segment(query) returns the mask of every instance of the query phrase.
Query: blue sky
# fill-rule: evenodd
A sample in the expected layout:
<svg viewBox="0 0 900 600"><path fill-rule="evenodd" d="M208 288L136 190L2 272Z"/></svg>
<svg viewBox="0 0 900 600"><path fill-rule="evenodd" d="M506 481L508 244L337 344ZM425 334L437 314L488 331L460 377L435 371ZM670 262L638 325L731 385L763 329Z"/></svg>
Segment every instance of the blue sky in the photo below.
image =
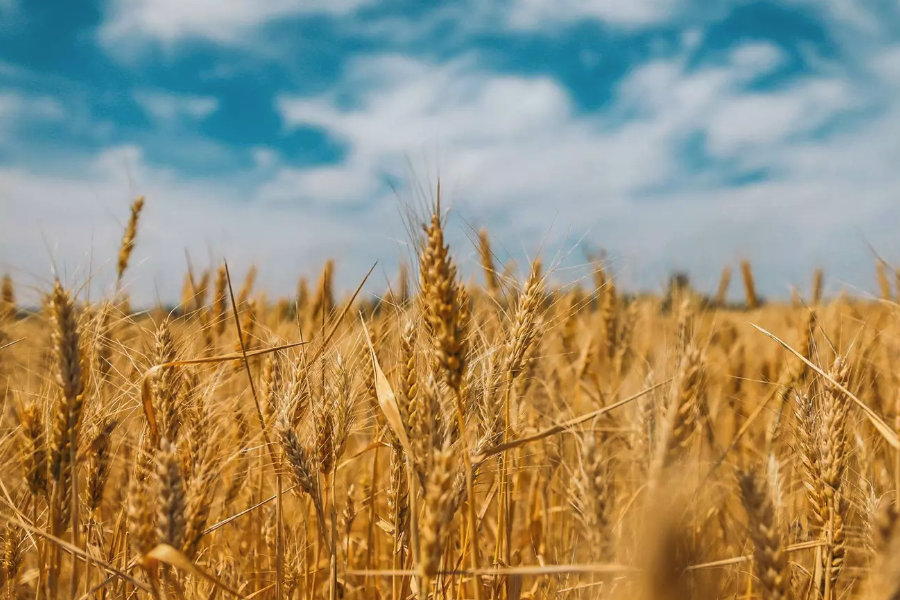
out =
<svg viewBox="0 0 900 600"><path fill-rule="evenodd" d="M783 296L792 284L807 289L813 266L825 266L829 288L875 289L870 243L889 260L899 262L896 235L900 219L900 4L895 0L788 0L781 2L685 0L525 0L434 2L386 0L0 0L0 265L25 285L45 285L54 261L74 284L92 278L99 290L108 285L128 201L140 192L148 198L130 283L137 299L176 299L188 250L199 268L224 255L239 270L258 263L261 283L276 293L292 292L299 273L313 274L327 256L338 258L338 283L350 287L377 257L381 263L373 289L381 288L408 251L403 207L420 202L440 176L451 213L451 237L466 272L474 272L473 228L489 227L499 255L521 261L541 250L548 262L560 257L559 280L580 275L586 247L604 247L623 286L658 288L671 268L687 269L699 287L712 288L724 263L751 258L763 293Z"/></svg>

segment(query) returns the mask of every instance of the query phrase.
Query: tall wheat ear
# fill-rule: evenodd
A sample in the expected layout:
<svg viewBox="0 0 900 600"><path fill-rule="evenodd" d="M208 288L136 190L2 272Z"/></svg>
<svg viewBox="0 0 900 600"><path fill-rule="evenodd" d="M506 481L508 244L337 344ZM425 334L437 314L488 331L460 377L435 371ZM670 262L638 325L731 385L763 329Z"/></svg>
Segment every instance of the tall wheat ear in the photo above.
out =
<svg viewBox="0 0 900 600"><path fill-rule="evenodd" d="M477 569L479 561L478 533L476 513L476 496L469 438L466 426L467 400L464 396L464 383L468 366L468 332L470 316L468 295L458 280L457 270L450 256L449 249L445 242L440 186L438 184L436 201L429 222L422 225L424 235L420 243L420 302L424 319L433 340L431 348L435 363L439 366L441 374L456 401L457 428L463 445L462 455L465 471L469 529L469 552L472 569ZM473 588L476 600L480 600L482 593L480 579L476 579Z"/></svg>

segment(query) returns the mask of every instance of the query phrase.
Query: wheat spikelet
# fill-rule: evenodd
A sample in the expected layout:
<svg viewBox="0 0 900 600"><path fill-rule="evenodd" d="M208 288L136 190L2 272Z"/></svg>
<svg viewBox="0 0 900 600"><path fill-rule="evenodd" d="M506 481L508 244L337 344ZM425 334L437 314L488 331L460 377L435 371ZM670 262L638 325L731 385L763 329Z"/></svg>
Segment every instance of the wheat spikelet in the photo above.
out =
<svg viewBox="0 0 900 600"><path fill-rule="evenodd" d="M50 303L50 314L55 384L58 389L58 397L53 410L49 442L49 477L52 484L51 517L51 531L58 534L71 515L72 481L73 459L77 451L78 443L77 439L84 401L84 383L82 377L82 359L80 351L80 334L75 316L75 307L68 293L56 280Z"/></svg>
<svg viewBox="0 0 900 600"><path fill-rule="evenodd" d="M812 290L812 303L814 307L821 303L822 299L824 280L824 274L822 269L818 268L814 270Z"/></svg>
<svg viewBox="0 0 900 600"><path fill-rule="evenodd" d="M900 267L894 269L894 278L895 286L897 290L897 295L896 297L898 302L900 302Z"/></svg>
<svg viewBox="0 0 900 600"><path fill-rule="evenodd" d="M17 591L19 572L23 565L25 557L25 538L24 531L19 527L9 523L4 530L1 567L4 586L4 597L10 600L21 597Z"/></svg>
<svg viewBox="0 0 900 600"><path fill-rule="evenodd" d="M604 267L605 253L601 251L598 255L590 254L588 257L592 265L593 271L592 269L594 290L601 290L605 289L607 282L607 275Z"/></svg>
<svg viewBox="0 0 900 600"><path fill-rule="evenodd" d="M407 431L411 431L411 413L416 405L418 390L418 375L415 349L416 329L414 322L410 320L405 324L400 337L400 368L397 403L403 425Z"/></svg>
<svg viewBox="0 0 900 600"><path fill-rule="evenodd" d="M880 298L883 300L890 301L892 297L891 285L886 272L887 266L884 260L879 258L876 262L876 273L880 294Z"/></svg>
<svg viewBox="0 0 900 600"><path fill-rule="evenodd" d="M432 467L425 484L424 513L420 523L421 551L420 563L423 574L429 579L433 578L438 572L447 527L453 516L452 507L453 488L452 465L453 455L449 448L445 448L435 452L432 461Z"/></svg>
<svg viewBox="0 0 900 600"><path fill-rule="evenodd" d="M613 358L613 369L619 381L626 376L631 368L633 355L632 337L639 315L638 306L636 302L632 302L626 307L624 318L619 327L618 337L615 347L616 349Z"/></svg>
<svg viewBox="0 0 900 600"><path fill-rule="evenodd" d="M654 396L647 396L639 399L634 420L636 431L633 453L643 475L649 474L654 467L658 456L657 440L657 434L659 426L659 408ZM648 376L647 381L652 381Z"/></svg>
<svg viewBox="0 0 900 600"><path fill-rule="evenodd" d="M184 524L183 551L189 559L194 559L197 555L210 512L210 506L216 482L216 464L215 459L217 448L215 444L207 443L199 454L195 454L195 463L192 470L193 475L186 492L184 512Z"/></svg>
<svg viewBox="0 0 900 600"><path fill-rule="evenodd" d="M355 396L350 371L339 352L335 358L333 375L334 399L332 411L333 417L333 453L335 461L340 460L344 453L346 445L355 422L354 408L355 404Z"/></svg>
<svg viewBox="0 0 900 600"><path fill-rule="evenodd" d="M666 424L667 432L664 446L662 446L661 466L665 467L685 458L697 427L704 382L703 359L701 349L691 344L686 351L675 379L674 393L670 403Z"/></svg>
<svg viewBox="0 0 900 600"><path fill-rule="evenodd" d="M499 279L495 268L494 261L487 230L483 228L479 230L479 255L488 293L493 298L498 298L500 293L500 288Z"/></svg>
<svg viewBox="0 0 900 600"><path fill-rule="evenodd" d="M407 263L404 262L399 265L398 272L398 279L396 297L395 302L401 305L405 305L408 301L410 297L409 280L409 269Z"/></svg>
<svg viewBox="0 0 900 600"><path fill-rule="evenodd" d="M75 315L75 307L67 291L56 280L51 298L51 309L52 347L55 370L54 375L56 384L59 388L61 397L71 411L76 407L80 410L80 397L83 392L82 369L82 360L80 350L80 334Z"/></svg>
<svg viewBox="0 0 900 600"><path fill-rule="evenodd" d="M576 341L578 329L578 312L580 299L578 294L573 293L566 296L566 301L560 310L564 316L561 340L563 352L567 354L574 354L576 347Z"/></svg>
<svg viewBox="0 0 900 600"><path fill-rule="evenodd" d="M435 408L438 404L439 390L437 382L432 373L422 386L417 386L418 391L409 404L409 435L414 463L418 472L423 476L426 471L426 459L430 454L434 432L435 414L437 414Z"/></svg>
<svg viewBox="0 0 900 600"><path fill-rule="evenodd" d="M694 330L696 313L695 309L690 300L686 299L679 304L676 334L676 349L682 358L686 352L695 334Z"/></svg>
<svg viewBox="0 0 900 600"><path fill-rule="evenodd" d="M230 480L225 492L223 504L227 507L234 503L240 496L244 490L246 481L249 473L249 459L247 453L247 447L249 436L249 427L246 420L243 415L239 415L237 421L237 431L238 449L236 458L234 460L235 464L232 471Z"/></svg>
<svg viewBox="0 0 900 600"><path fill-rule="evenodd" d="M253 265L249 269L247 273L240 289L239 290L237 300L237 306L240 307L247 303L252 293L258 272L257 266Z"/></svg>
<svg viewBox="0 0 900 600"><path fill-rule="evenodd" d="M294 427L299 427L308 414L310 406L310 388L309 375L303 361L297 361L292 371L290 381L285 387L285 391L280 398L279 411L287 415L290 424Z"/></svg>
<svg viewBox="0 0 900 600"><path fill-rule="evenodd" d="M535 343L536 338L539 334L540 306L544 296L544 284L537 270L534 267L517 301L517 306L512 326L507 343L507 350L506 369L514 378L521 373L525 357L529 350Z"/></svg>
<svg viewBox="0 0 900 600"><path fill-rule="evenodd" d="M113 367L112 349L113 339L112 314L113 306L111 302L106 301L102 304L99 315L96 320L96 330L94 334L94 349L95 360L93 361L96 368L98 380L101 384L107 380Z"/></svg>
<svg viewBox="0 0 900 600"><path fill-rule="evenodd" d="M344 551L348 557L346 562L351 563L350 554L351 550L349 542L354 523L359 514L359 509L356 498L356 489L355 485L351 483L347 490L344 507L341 511L339 518L341 527L343 530L347 544Z"/></svg>
<svg viewBox="0 0 900 600"><path fill-rule="evenodd" d="M815 336L815 331L817 323L816 318L816 309L810 309L804 313L804 318L799 321L799 327L798 332L799 342L797 349L805 358L812 360L815 356L816 345ZM806 382L809 372L808 368L805 364L798 361L794 361L796 371L793 372L792 379L798 382Z"/></svg>
<svg viewBox="0 0 900 600"><path fill-rule="evenodd" d="M15 315L17 309L13 282L9 274L4 274L2 278L2 283L0 283L0 318L7 318Z"/></svg>
<svg viewBox="0 0 900 600"><path fill-rule="evenodd" d="M765 478L757 476L754 471L746 471L740 475L741 500L747 514L750 533L754 546L754 566L760 584L762 600L780 600L790 597L790 572L779 521L775 512L775 507L769 487Z"/></svg>
<svg viewBox="0 0 900 600"><path fill-rule="evenodd" d="M575 480L579 510L591 549L591 559L597 561L609 561L612 557L613 544L610 539L610 504L613 494L609 487L609 476L597 436L593 433L588 433L582 443L579 475Z"/></svg>
<svg viewBox="0 0 900 600"><path fill-rule="evenodd" d="M335 304L333 286L334 261L328 259L324 266L319 279L316 292L314 296L307 315L310 320L307 328L311 331L322 327L328 316L334 309Z"/></svg>
<svg viewBox="0 0 900 600"><path fill-rule="evenodd" d="M759 307L759 300L756 291L752 267L748 260L741 260L741 271L745 294L745 300L747 308L751 310L755 309Z"/></svg>
<svg viewBox="0 0 900 600"><path fill-rule="evenodd" d="M847 445L846 422L850 405L841 391L828 380L824 380L823 384L825 391L823 398L820 445L821 476L825 485L832 490L836 490L840 488L847 457ZM849 365L843 357L838 357L833 365L829 374L834 380L846 388L849 378Z"/></svg>
<svg viewBox="0 0 900 600"><path fill-rule="evenodd" d="M602 351L601 355L606 360L606 364L611 364L616 353L616 346L618 335L618 297L615 285L612 279L609 278L606 289L602 291L600 311L601 323L601 337Z"/></svg>
<svg viewBox="0 0 900 600"><path fill-rule="evenodd" d="M40 408L36 401L30 400L22 406L19 413L20 429L20 464L24 478L28 485L30 493L34 496L48 493L47 482L48 473L46 439L43 418Z"/></svg>
<svg viewBox="0 0 900 600"><path fill-rule="evenodd" d="M477 395L478 415L482 431L481 435L485 443L492 445L500 442L505 424L503 397L498 391L499 381L497 361L493 355L487 355L484 360L480 384Z"/></svg>
<svg viewBox="0 0 900 600"><path fill-rule="evenodd" d="M296 314L299 322L303 323L306 310L307 310L309 302L309 285L307 279L304 277L300 277L298 281L298 287L295 302Z"/></svg>
<svg viewBox="0 0 900 600"><path fill-rule="evenodd" d="M871 532L869 541L872 555L877 556L884 553L890 545L896 531L898 520L898 512L896 503L890 499L886 498L882 498L877 502L877 506L873 512Z"/></svg>
<svg viewBox="0 0 900 600"><path fill-rule="evenodd" d="M181 371L179 366L162 368L152 382L154 407L160 430L160 435L176 441L181 424L181 418L178 403L178 398L181 387ZM165 364L177 360L179 356L179 350L168 319L164 319L156 329L154 336L153 357L154 364Z"/></svg>
<svg viewBox="0 0 900 600"><path fill-rule="evenodd" d="M305 543L303 546L304 553L300 551L299 544L296 540L292 540L293 542L286 545L286 552L285 563L286 569L284 579L284 593L287 598L293 598L296 590L300 585L303 580L304 575L303 570L303 564L305 556Z"/></svg>
<svg viewBox="0 0 900 600"><path fill-rule="evenodd" d="M273 427L276 418L280 400L279 399L284 392L284 371L285 367L280 357L277 353L272 353L267 355L263 364L263 374L262 379L261 392L263 399L262 406L264 421L267 428Z"/></svg>
<svg viewBox="0 0 900 600"><path fill-rule="evenodd" d="M209 443L207 429L212 421L206 398L206 390L201 390L200 376L196 370L188 368L183 373L182 402L184 417L187 427L182 436L186 443L182 447L186 450L191 468L191 476L194 475L194 467L208 447L217 445Z"/></svg>
<svg viewBox="0 0 900 600"><path fill-rule="evenodd" d="M819 527L824 526L824 520L826 501L821 470L819 437L821 429L819 421L819 416L812 398L798 393L795 397L797 428L795 436L799 456L805 477L803 482L813 517Z"/></svg>
<svg viewBox="0 0 900 600"><path fill-rule="evenodd" d="M456 269L449 255L449 249L444 242L443 226L439 200L429 225L424 226L425 238L420 256L421 299L423 306L423 314L432 334L434 342L433 347L435 356L449 387L455 391L460 390L466 365L466 338L464 310L461 301Z"/></svg>
<svg viewBox="0 0 900 600"><path fill-rule="evenodd" d="M156 545L156 541L153 517L149 507L146 486L140 477L130 477L126 503L127 526L131 548L134 553L140 556L148 552Z"/></svg>
<svg viewBox="0 0 900 600"><path fill-rule="evenodd" d="M714 299L714 304L717 306L725 306L727 299L727 295L731 282L732 271L730 265L725 265L722 270Z"/></svg>
<svg viewBox="0 0 900 600"><path fill-rule="evenodd" d="M318 494L315 473L310 458L309 453L302 445L293 430L283 417L277 429L284 454L287 462L298 485L303 492L315 498Z"/></svg>
<svg viewBox="0 0 900 600"><path fill-rule="evenodd" d="M406 478L405 460L402 448L394 447L391 452L389 482L386 499L391 521L392 533L394 540L394 554L402 553L406 541L410 518L409 513L409 483Z"/></svg>
<svg viewBox="0 0 900 600"><path fill-rule="evenodd" d="M334 445L335 437L335 419L333 413L323 410L318 413L316 420L316 430L317 434L316 441L317 461L320 472L327 477L331 472L335 464L335 449Z"/></svg>
<svg viewBox="0 0 900 600"><path fill-rule="evenodd" d="M95 423L89 446L90 452L89 456L85 494L87 507L91 513L96 515L100 509L103 499L103 494L110 472L110 442L112 433L117 424L116 420L110 417L105 417Z"/></svg>
<svg viewBox="0 0 900 600"><path fill-rule="evenodd" d="M314 506L319 523L320 536L327 545L326 530L323 501L319 491L316 473L309 451L303 446L287 420L286 415L282 414L277 424L276 428L285 462L289 468L290 475L300 490L310 498Z"/></svg>
<svg viewBox="0 0 900 600"><path fill-rule="evenodd" d="M160 442L160 447L156 457L157 463L156 478L158 499L157 503L156 536L161 543L165 543L176 548L181 548L185 532L185 499L184 482L181 472L181 466L175 447L164 436Z"/></svg>
<svg viewBox="0 0 900 600"><path fill-rule="evenodd" d="M144 196L139 196L131 206L131 213L122 240L118 256L117 271L117 278L120 282L129 264L134 247L139 217L144 205Z"/></svg>
<svg viewBox="0 0 900 600"><path fill-rule="evenodd" d="M224 264L218 266L214 287L214 296L212 302L212 322L217 336L221 336L225 331L227 324L227 271Z"/></svg>
<svg viewBox="0 0 900 600"><path fill-rule="evenodd" d="M375 413L377 418L381 416L378 407L378 402L375 370L373 361L369 359L368 353L369 349L364 345L360 345L363 364L365 390L369 404ZM378 331L373 327L369 333L373 351L377 360L379 341Z"/></svg>
<svg viewBox="0 0 900 600"><path fill-rule="evenodd" d="M442 392L440 384L432 373L418 392L415 404L411 406L410 417L410 441L414 460L421 477L424 479L430 467L429 463L433 449L441 447L445 427L443 411L441 404Z"/></svg>
<svg viewBox="0 0 900 600"><path fill-rule="evenodd" d="M845 537L844 524L847 514L847 504L842 486L843 478L848 456L846 424L850 403L840 391L829 381L825 380L824 387L819 456L821 476L826 503L822 521L826 524L826 536L829 542L828 553L825 568L831 579L831 589L834 589L843 567L845 555ZM846 360L839 356L832 367L829 376L846 388L849 378L849 365Z"/></svg>

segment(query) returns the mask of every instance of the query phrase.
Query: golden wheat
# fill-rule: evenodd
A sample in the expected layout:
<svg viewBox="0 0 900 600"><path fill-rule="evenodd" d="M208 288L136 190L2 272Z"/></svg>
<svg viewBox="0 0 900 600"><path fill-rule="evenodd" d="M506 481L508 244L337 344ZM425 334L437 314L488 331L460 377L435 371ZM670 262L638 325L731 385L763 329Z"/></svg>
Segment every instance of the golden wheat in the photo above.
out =
<svg viewBox="0 0 900 600"><path fill-rule="evenodd" d="M182 303L131 314L117 301L134 246L143 200L137 200L120 249L117 289L88 303L77 282L54 282L43 308L35 311L16 298L10 280L4 278L0 319L4 342L0 344L0 368L9 409L2 414L3 485L0 494L0 593L5 598L205 598L234 596L265 599L441 598L544 599L895 598L900 588L897 504L900 481L900 394L897 389L899 322L884 261L875 263L878 298L823 295L823 271L814 271L810 307L759 299L749 262L741 262L746 303L726 303L731 273L727 266L711 299L678 281L665 295L637 294L613 277L614 263L592 255L593 285L561 286L537 258L519 282L512 267L498 274L486 230L471 249L449 247L439 199L421 219L413 245L418 255L418 288L410 284L405 266L380 300L360 294L336 303L333 261L325 263L314 294L301 278L296 298L268 298L255 287L255 265L233 299L225 263L185 274ZM456 256L476 253L487 285L464 284ZM788 351L749 323L782 340Z"/></svg>

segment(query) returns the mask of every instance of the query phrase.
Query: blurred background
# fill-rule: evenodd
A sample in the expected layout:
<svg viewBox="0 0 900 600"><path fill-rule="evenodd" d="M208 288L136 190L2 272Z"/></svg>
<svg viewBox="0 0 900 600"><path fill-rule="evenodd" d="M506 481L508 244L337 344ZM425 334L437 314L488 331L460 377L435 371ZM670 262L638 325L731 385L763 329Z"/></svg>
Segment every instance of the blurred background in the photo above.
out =
<svg viewBox="0 0 900 600"><path fill-rule="evenodd" d="M452 245L466 273L478 278L477 230L487 227L500 262L524 261L540 252L559 281L587 276L587 254L603 249L622 289L662 290L671 271L684 271L699 290L713 290L723 266L751 260L761 295L787 299L793 285L808 294L814 267L824 267L826 292L876 293L873 248L889 262L899 263L900 182L900 5L894 0L683 1L679 0L522 0L446 2L347 0L0 0L0 270L9 271L19 286L47 289L54 263L70 285L90 281L92 294L109 289L129 202L142 193L147 199L127 284L136 303L177 301L188 254L197 269L227 258L236 272L259 266L257 285L274 295L294 292L299 275L316 276L326 258L335 257L337 287L352 288L378 258L369 289L379 293L409 257L407 213L433 198L439 177Z"/></svg>

